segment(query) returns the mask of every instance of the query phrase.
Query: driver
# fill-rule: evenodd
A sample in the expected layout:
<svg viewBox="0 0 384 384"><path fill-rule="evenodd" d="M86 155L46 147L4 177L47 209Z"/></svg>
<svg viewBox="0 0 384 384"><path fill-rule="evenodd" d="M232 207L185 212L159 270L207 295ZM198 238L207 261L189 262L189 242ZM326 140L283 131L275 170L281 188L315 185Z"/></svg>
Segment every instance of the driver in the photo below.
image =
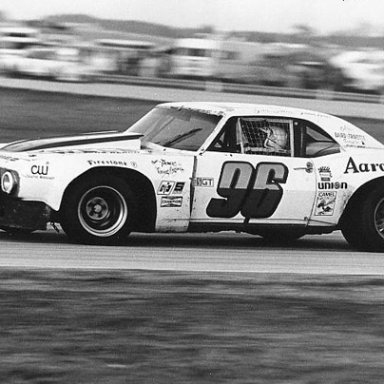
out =
<svg viewBox="0 0 384 384"><path fill-rule="evenodd" d="M279 126L271 126L267 120L255 121L253 127L251 121L242 121L242 130L244 142L244 146L258 152L264 153L265 152L286 152L288 148L288 132L283 128Z"/></svg>
<svg viewBox="0 0 384 384"><path fill-rule="evenodd" d="M268 148L280 151L281 150L287 150L288 136L287 132L284 128L276 126L272 127L268 126L269 130L267 137L267 138L264 143L266 149L267 148Z"/></svg>

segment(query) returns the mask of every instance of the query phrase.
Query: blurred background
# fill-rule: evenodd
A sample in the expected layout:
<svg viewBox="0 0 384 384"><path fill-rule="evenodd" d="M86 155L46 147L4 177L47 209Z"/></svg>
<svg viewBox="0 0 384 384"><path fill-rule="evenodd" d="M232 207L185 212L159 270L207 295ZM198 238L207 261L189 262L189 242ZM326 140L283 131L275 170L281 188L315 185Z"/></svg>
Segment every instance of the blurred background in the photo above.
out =
<svg viewBox="0 0 384 384"><path fill-rule="evenodd" d="M132 0L128 1L80 0L71 2L36 0L32 5L26 0L3 0L0 4L0 76L19 77L24 76L76 82L114 79L118 76L128 77L209 81L218 91L224 83L320 90L328 92L339 91L384 95L384 26L381 16L384 5L377 0L317 0L310 2L303 0L237 0L183 0Z"/></svg>

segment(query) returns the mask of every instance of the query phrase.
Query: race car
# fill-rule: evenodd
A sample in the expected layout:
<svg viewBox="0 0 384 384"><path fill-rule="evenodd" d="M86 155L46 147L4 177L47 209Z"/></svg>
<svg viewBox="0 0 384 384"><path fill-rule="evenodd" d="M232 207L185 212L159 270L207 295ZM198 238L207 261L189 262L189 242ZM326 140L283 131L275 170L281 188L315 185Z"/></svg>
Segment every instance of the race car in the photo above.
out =
<svg viewBox="0 0 384 384"><path fill-rule="evenodd" d="M341 229L346 239L354 248L377 251L384 250L384 147L379 141L345 120L323 113L279 106L227 103L161 103L124 132L101 132L72 136L20 141L0 146L0 228L10 232L28 232L47 229L49 223L60 225L71 241L89 244L114 244L124 242L131 232L206 232L229 231L245 232L261 236L269 241L294 240L306 234L322 234Z"/></svg>

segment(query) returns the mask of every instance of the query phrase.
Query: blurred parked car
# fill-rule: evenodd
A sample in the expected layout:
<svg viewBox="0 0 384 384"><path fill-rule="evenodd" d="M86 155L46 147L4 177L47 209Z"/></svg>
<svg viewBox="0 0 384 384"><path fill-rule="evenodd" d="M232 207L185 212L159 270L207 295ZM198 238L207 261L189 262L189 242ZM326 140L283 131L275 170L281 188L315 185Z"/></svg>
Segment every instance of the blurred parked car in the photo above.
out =
<svg viewBox="0 0 384 384"><path fill-rule="evenodd" d="M349 52L344 52L332 58L331 62L342 71L345 78L345 86L354 90L384 94L384 52L380 51L347 51Z"/></svg>
<svg viewBox="0 0 384 384"><path fill-rule="evenodd" d="M297 52L280 52L266 53L260 61L254 63L253 71L253 75L249 82L267 85L296 88L336 90L341 90L343 79L341 70L320 55L306 51L299 51Z"/></svg>
<svg viewBox="0 0 384 384"><path fill-rule="evenodd" d="M53 79L63 81L83 81L92 79L97 73L96 69L91 65L82 59L77 49L67 48L36 47L25 50L24 54L18 56L10 55L3 56L0 62L1 69L5 74L17 76L19 75L40 77Z"/></svg>

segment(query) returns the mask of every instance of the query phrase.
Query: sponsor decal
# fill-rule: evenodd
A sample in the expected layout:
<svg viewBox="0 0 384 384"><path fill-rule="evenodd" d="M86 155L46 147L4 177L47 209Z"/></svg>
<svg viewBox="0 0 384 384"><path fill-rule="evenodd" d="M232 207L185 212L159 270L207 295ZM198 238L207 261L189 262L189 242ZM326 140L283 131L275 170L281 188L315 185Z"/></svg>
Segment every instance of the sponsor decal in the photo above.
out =
<svg viewBox="0 0 384 384"><path fill-rule="evenodd" d="M161 198L161 207L180 207L182 206L183 198L181 197L176 197L172 196L170 197L166 196L165 198L165 196Z"/></svg>
<svg viewBox="0 0 384 384"><path fill-rule="evenodd" d="M318 188L319 190L323 190L328 189L326 190L337 189L347 189L348 187L347 183L345 182L319 182L318 184Z"/></svg>
<svg viewBox="0 0 384 384"><path fill-rule="evenodd" d="M39 165L35 164L31 166L31 173L32 175L36 175L47 176L49 171L49 167L48 163L44 165Z"/></svg>
<svg viewBox="0 0 384 384"><path fill-rule="evenodd" d="M318 192L315 210L315 216L332 216L334 213L335 205L336 201L337 193L336 191L329 191L325 192Z"/></svg>
<svg viewBox="0 0 384 384"><path fill-rule="evenodd" d="M335 132L335 137L343 142L345 146L360 147L365 147L366 138L364 135L351 133L341 132Z"/></svg>
<svg viewBox="0 0 384 384"><path fill-rule="evenodd" d="M169 195L175 184L175 182L173 181L162 181L160 184L160 185L157 192L158 195Z"/></svg>
<svg viewBox="0 0 384 384"><path fill-rule="evenodd" d="M163 175L172 175L180 172L184 172L184 169L181 164L175 161L171 161L163 159L160 159L156 160L152 160L152 163L155 167L158 174Z"/></svg>
<svg viewBox="0 0 384 384"><path fill-rule="evenodd" d="M214 180L213 178L209 178L199 177L195 179L195 186L200 187L214 187Z"/></svg>
<svg viewBox="0 0 384 384"><path fill-rule="evenodd" d="M315 212L315 216L332 216L335 210L335 206L336 202L337 192L333 191L328 191L330 192L318 192L317 196Z"/></svg>
<svg viewBox="0 0 384 384"><path fill-rule="evenodd" d="M350 157L347 164L345 169L344 174L355 173L377 172L378 171L384 172L384 163L358 163L358 164L354 161L352 157Z"/></svg>
<svg viewBox="0 0 384 384"><path fill-rule="evenodd" d="M49 176L49 170L50 170L49 166L49 162L48 162L44 164L33 164L30 169L30 174L25 175L26 177L31 178L50 179L54 179L54 177L53 176Z"/></svg>
<svg viewBox="0 0 384 384"><path fill-rule="evenodd" d="M331 170L329 166L322 166L318 168L318 169L320 180L317 184L319 190L343 189L347 189L347 187L348 187L346 182L338 182L340 181L333 182L332 179L332 174Z"/></svg>
<svg viewBox="0 0 384 384"><path fill-rule="evenodd" d="M185 184L184 182L177 182L175 185L175 187L172 193L175 194L181 194L183 191Z"/></svg>
<svg viewBox="0 0 384 384"><path fill-rule="evenodd" d="M106 165L123 166L128 166L128 163L124 161L116 160L87 160L89 165L94 166Z"/></svg>
<svg viewBox="0 0 384 384"><path fill-rule="evenodd" d="M158 195L164 195L177 194L181 194L184 188L185 184L185 182L180 182L170 181L166 180L161 182L157 192Z"/></svg>
<svg viewBox="0 0 384 384"><path fill-rule="evenodd" d="M331 170L329 166L321 166L318 170L320 178L321 181L328 182L331 180L332 176Z"/></svg>

